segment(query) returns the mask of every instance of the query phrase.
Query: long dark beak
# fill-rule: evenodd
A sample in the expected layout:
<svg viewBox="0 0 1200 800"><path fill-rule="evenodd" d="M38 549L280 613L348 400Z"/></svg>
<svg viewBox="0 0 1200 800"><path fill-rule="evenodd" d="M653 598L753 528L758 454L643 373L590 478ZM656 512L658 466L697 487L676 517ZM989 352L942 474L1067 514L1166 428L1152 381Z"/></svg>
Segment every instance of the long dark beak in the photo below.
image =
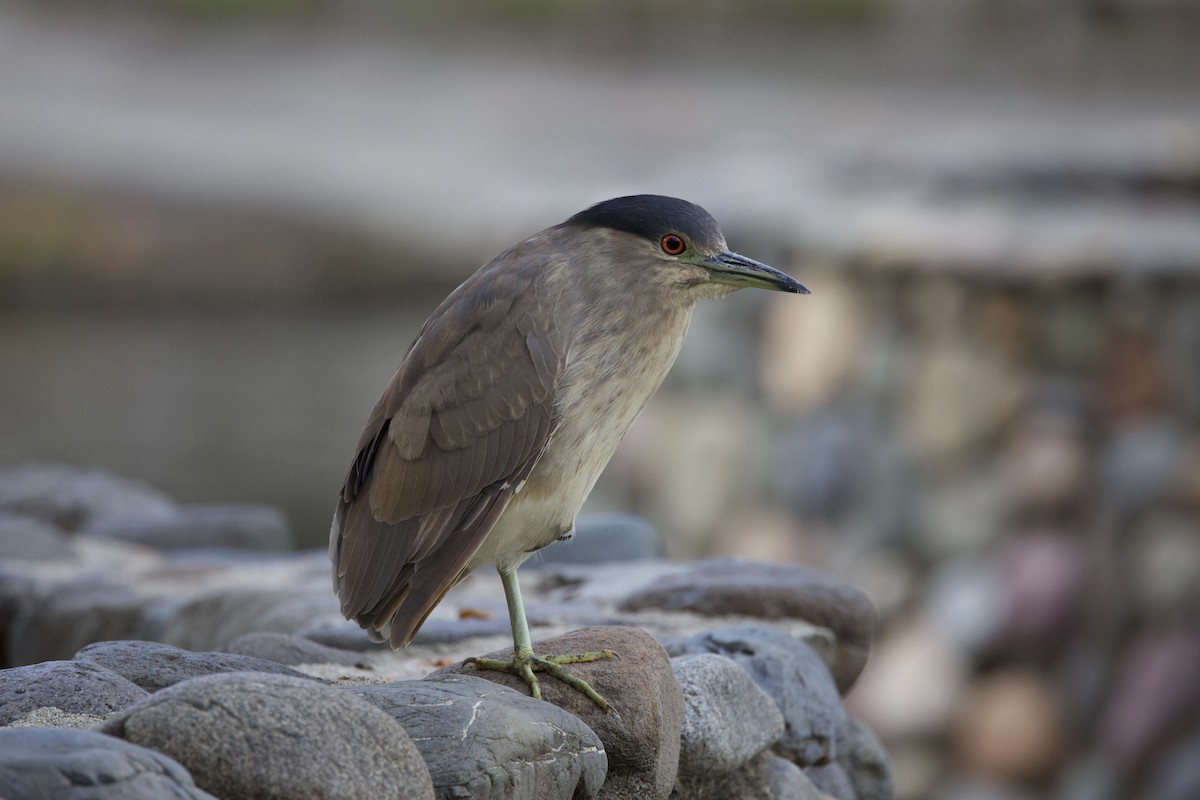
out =
<svg viewBox="0 0 1200 800"><path fill-rule="evenodd" d="M710 270L710 281L741 287L753 287L808 295L811 291L805 286L779 270L736 253L726 252L704 259L702 263Z"/></svg>

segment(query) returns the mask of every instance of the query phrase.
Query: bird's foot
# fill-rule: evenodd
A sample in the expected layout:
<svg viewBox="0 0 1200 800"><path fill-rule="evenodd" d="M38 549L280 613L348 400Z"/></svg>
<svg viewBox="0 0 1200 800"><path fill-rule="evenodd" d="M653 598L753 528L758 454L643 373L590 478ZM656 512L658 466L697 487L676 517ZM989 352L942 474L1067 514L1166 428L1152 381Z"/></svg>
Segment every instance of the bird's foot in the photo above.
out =
<svg viewBox="0 0 1200 800"><path fill-rule="evenodd" d="M540 684L534 672L544 672L556 678L591 699L604 712L609 714L612 710L611 705L584 680L567 672L561 665L567 664L584 663L617 657L612 651L603 650L594 652L540 657L530 653L514 655L511 661L496 659L474 657L466 659L466 663L473 663L477 669L503 671L523 678L530 687L533 698L542 699Z"/></svg>

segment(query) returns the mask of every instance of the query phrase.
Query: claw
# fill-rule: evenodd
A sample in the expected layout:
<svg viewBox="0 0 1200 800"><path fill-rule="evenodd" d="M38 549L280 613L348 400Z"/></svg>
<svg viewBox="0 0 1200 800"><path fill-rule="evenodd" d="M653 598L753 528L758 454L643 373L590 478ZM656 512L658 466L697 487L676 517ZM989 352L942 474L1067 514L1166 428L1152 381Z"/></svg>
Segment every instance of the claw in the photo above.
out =
<svg viewBox="0 0 1200 800"><path fill-rule="evenodd" d="M612 713L612 706L585 681L567 672L561 665L589 662L617 657L612 651L603 650L595 652L544 657L537 656L532 653L516 655L510 661L474 657L466 659L466 663L473 663L477 669L507 672L522 678L530 687L531 695L537 699L542 699L540 683L534 672L544 672L554 677L588 697L605 713Z"/></svg>

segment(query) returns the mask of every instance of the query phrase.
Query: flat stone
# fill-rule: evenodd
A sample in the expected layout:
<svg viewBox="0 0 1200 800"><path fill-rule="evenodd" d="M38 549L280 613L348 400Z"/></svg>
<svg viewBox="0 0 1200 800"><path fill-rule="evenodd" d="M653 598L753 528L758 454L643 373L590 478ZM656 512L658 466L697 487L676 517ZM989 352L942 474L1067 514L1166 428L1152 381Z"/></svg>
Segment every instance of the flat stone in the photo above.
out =
<svg viewBox="0 0 1200 800"><path fill-rule="evenodd" d="M199 548L227 548L275 551L290 549L294 543L290 526L282 513L274 507L260 504L201 504L178 507L171 515L161 518L108 518L96 520L85 528L84 533L166 549Z"/></svg>
<svg viewBox="0 0 1200 800"><path fill-rule="evenodd" d="M272 632L293 633L319 619L333 617L341 618L333 591L267 588L263 589L226 589L209 592L189 600L166 618L156 639L193 651L218 650L243 634L255 632Z"/></svg>
<svg viewBox="0 0 1200 800"><path fill-rule="evenodd" d="M95 643L82 648L74 657L79 660L98 664L120 675L149 692L154 692L192 678L208 675L233 672L261 672L305 678L309 676L276 662L244 655L215 652L193 652L157 642L121 640Z"/></svg>
<svg viewBox="0 0 1200 800"><path fill-rule="evenodd" d="M19 514L0 514L0 552L5 560L22 560L43 561L68 560L74 558L74 551L67 537L60 528L42 519Z"/></svg>
<svg viewBox="0 0 1200 800"><path fill-rule="evenodd" d="M674 785L678 766L683 715L683 695L664 650L648 633L636 628L613 626L588 628L533 644L534 651L543 656L611 650L617 658L567 665L568 671L584 680L611 703L616 713L605 714L589 698L551 677L539 676L543 698L580 718L597 733L608 756L608 776L603 789L606 800L643 800L667 797ZM508 673L478 669L461 661L432 674L437 675L473 675L528 693L528 686L522 679ZM488 654L489 658L509 660L513 652L510 648Z"/></svg>
<svg viewBox="0 0 1200 800"><path fill-rule="evenodd" d="M68 712L105 717L145 697L147 692L118 674L99 665L88 662L64 661L51 661L32 665L0 670L0 725L8 724L39 708L53 707Z"/></svg>
<svg viewBox="0 0 1200 800"><path fill-rule="evenodd" d="M690 611L707 615L737 614L767 619L796 618L830 629L836 635L837 645L828 660L838 688L843 693L854 683L866 662L875 623L875 609L866 595L825 573L799 566L786 566L733 558L714 558L699 562L691 570L662 577L653 585L633 593L621 602L621 609L633 611L649 608Z"/></svg>
<svg viewBox="0 0 1200 800"><path fill-rule="evenodd" d="M0 510L42 518L65 530L75 531L102 520L120 518L162 519L170 515L176 506L166 495L140 482L118 477L101 470L88 470L56 465L33 464L0 471Z"/></svg>
<svg viewBox="0 0 1200 800"><path fill-rule="evenodd" d="M731 772L742 766L778 739L784 732L784 719L774 702L738 663L721 655L702 653L672 658L672 667L682 689L684 698L684 719L682 729L678 785L689 797L688 786L708 781L712 775Z"/></svg>
<svg viewBox="0 0 1200 800"><path fill-rule="evenodd" d="M361 667L368 664L360 653L327 646L301 636L270 632L259 632L242 635L231 642L222 650L227 653L253 657L284 665L313 664L322 663Z"/></svg>
<svg viewBox="0 0 1200 800"><path fill-rule="evenodd" d="M342 621L303 627L296 631L296 635L310 640L327 647L348 651L363 652L374 650L391 650L390 645L386 642L373 642L364 630L351 621ZM432 622L428 621L421 631Z"/></svg>
<svg viewBox="0 0 1200 800"><path fill-rule="evenodd" d="M41 729L30 728L0 730L0 796L8 798L53 798L57 800L215 800L212 795L198 788L187 771L175 761L155 751L95 732L67 729Z"/></svg>
<svg viewBox="0 0 1200 800"><path fill-rule="evenodd" d="M760 624L744 624L701 633L691 637L665 640L664 646L672 656L700 653L716 653L728 657L744 668L763 691L775 702L785 721L785 731L774 746L777 751L804 767L825 763L836 757L836 740L838 732L846 722L846 715L836 687L823 660L810 646L781 630Z"/></svg>
<svg viewBox="0 0 1200 800"><path fill-rule="evenodd" d="M577 717L551 704L481 678L465 675L449 675L422 680L404 681L389 684L349 687L345 689L382 709L403 726L416 745L429 768L437 796L503 800L517 796L526 800L579 800L596 797L607 773L607 758L599 737Z"/></svg>
<svg viewBox="0 0 1200 800"><path fill-rule="evenodd" d="M635 514L611 513L584 517L578 520L572 537L567 541L555 543L537 552L534 564L547 563L591 564L636 561L659 558L665 556L665 543L661 535L648 520Z"/></svg>
<svg viewBox="0 0 1200 800"><path fill-rule="evenodd" d="M428 770L405 730L388 715L361 698L337 688L289 676L260 673L228 673L197 678L163 689L105 722L100 731L164 753L186 767L200 787L222 798L287 797L296 800L371 798L405 800L431 800L435 797Z"/></svg>

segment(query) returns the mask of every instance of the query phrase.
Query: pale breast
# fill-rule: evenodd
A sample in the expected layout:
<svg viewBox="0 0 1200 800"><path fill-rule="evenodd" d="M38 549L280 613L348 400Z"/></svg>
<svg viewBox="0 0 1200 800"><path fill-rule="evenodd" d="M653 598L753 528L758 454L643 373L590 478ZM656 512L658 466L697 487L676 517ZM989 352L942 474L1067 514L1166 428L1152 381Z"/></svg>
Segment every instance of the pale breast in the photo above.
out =
<svg viewBox="0 0 1200 800"><path fill-rule="evenodd" d="M636 417L662 381L677 356L690 320L691 307L662 311L657 320L630 319L609 328L612 334L575 342L570 351L555 405L561 420L542 457L473 560L476 565L496 561L509 565L520 563L530 552L550 544L571 528L578 511Z"/></svg>

